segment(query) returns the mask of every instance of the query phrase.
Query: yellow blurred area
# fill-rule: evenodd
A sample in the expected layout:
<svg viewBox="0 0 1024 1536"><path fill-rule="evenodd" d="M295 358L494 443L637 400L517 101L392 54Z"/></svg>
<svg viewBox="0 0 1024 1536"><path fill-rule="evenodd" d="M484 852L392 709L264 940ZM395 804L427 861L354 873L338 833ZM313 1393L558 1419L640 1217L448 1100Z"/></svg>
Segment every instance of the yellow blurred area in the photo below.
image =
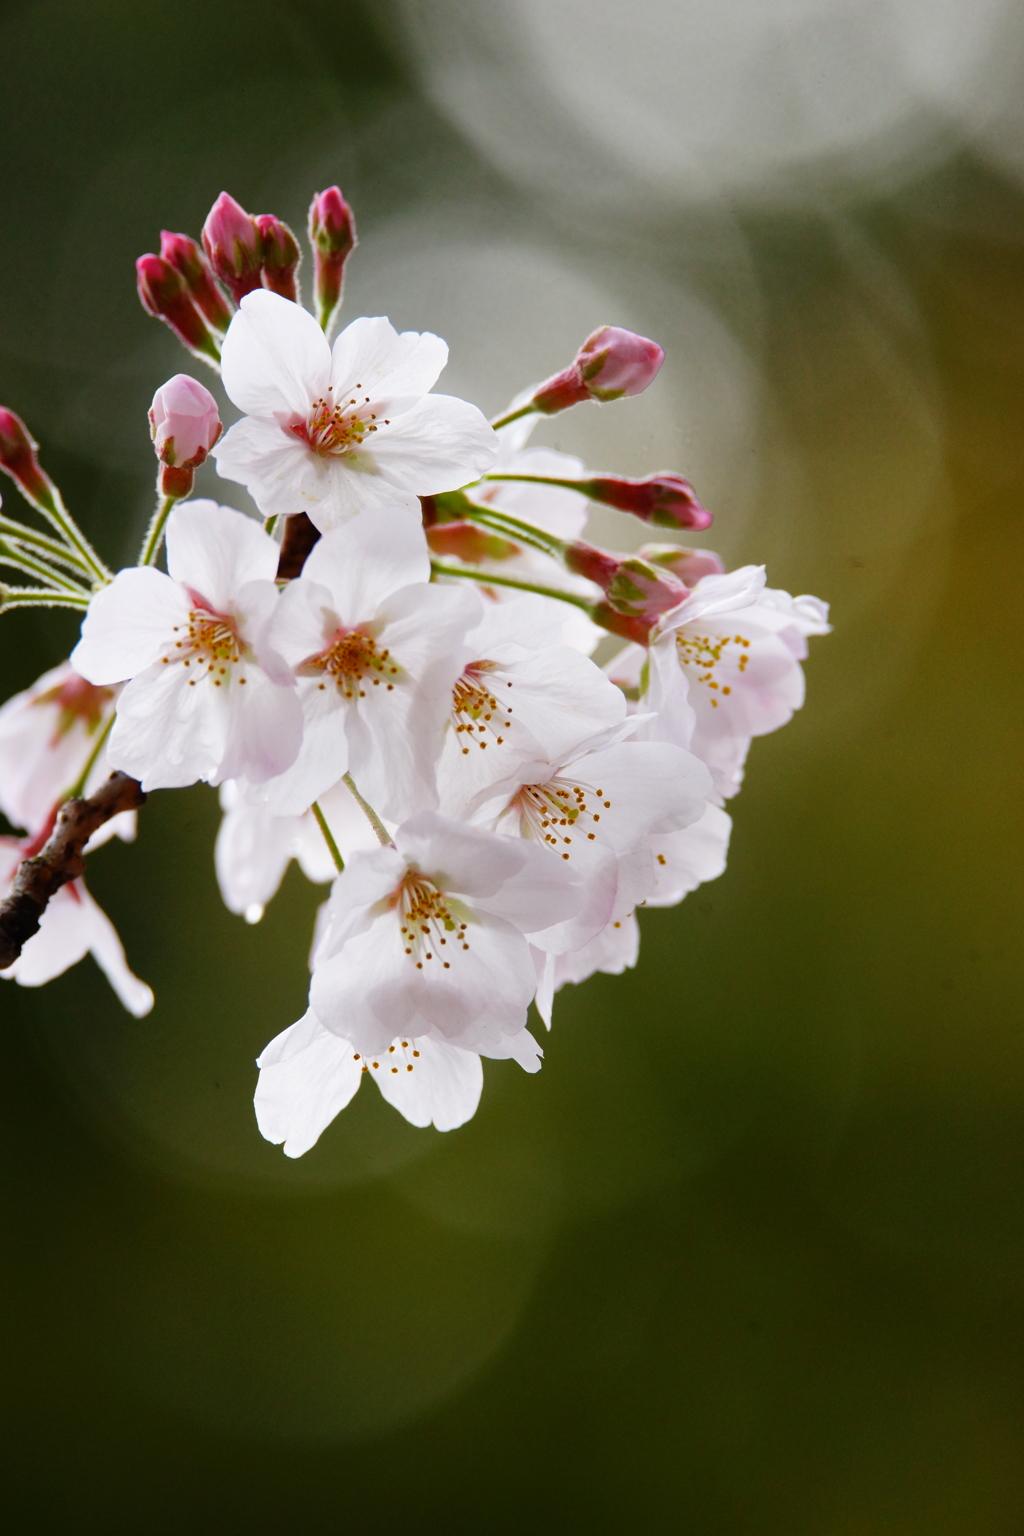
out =
<svg viewBox="0 0 1024 1536"><path fill-rule="evenodd" d="M258 1137L251 1106L256 1053L303 1009L317 891L294 870L257 928L223 910L212 871L217 796L204 787L152 796L135 845L104 848L88 877L159 1002L141 1024L123 1015L89 961L42 991L0 990L4 1501L21 1531L684 1532L700 1536L1014 1536L1024 1528L1024 1031L1021 1012L1021 592L1024 533L1024 212L1020 16L1000 0L771 0L640 0L631 12L581 0L182 3L166 14L118 0L16 0L0 8L3 282L0 292L0 400L29 421L52 473L108 561L130 560L150 510L153 464L145 412L156 386L189 363L135 299L133 261L167 229L196 233L219 190L301 227L311 192L339 181L360 222L345 309L444 335L452 355L441 386L496 411L521 386L554 372L598 324L626 324L662 341L668 361L648 395L546 421L536 436L605 470L683 472L717 519L700 541L735 563L766 562L770 585L831 600L834 634L812 644L806 707L784 731L753 744L726 874L674 910L644 913L639 969L561 993L539 1077L490 1063L477 1119L449 1135L414 1130L366 1088L305 1159L292 1163ZM75 631L66 614L0 617L0 681L4 698L68 652ZM593 520L595 540L636 546L648 531L606 511ZM244 505L209 466L199 492Z"/></svg>

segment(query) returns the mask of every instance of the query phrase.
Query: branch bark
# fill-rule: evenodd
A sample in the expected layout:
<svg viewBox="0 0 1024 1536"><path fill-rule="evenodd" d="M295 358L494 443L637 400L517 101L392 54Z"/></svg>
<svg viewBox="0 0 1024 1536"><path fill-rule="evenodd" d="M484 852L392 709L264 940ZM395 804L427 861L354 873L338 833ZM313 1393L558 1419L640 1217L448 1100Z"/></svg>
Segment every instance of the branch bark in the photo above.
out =
<svg viewBox="0 0 1024 1536"><path fill-rule="evenodd" d="M66 801L59 811L52 834L39 854L23 861L18 869L7 897L0 904L0 972L15 963L28 940L37 932L48 902L62 886L85 873L84 847L96 830L120 812L137 808L145 802L146 796L138 782L122 772L115 772L101 789L88 799L76 798Z"/></svg>
<svg viewBox="0 0 1024 1536"><path fill-rule="evenodd" d="M298 577L301 573L307 557L321 537L320 533L304 512L287 515L280 551L277 580L289 580Z"/></svg>

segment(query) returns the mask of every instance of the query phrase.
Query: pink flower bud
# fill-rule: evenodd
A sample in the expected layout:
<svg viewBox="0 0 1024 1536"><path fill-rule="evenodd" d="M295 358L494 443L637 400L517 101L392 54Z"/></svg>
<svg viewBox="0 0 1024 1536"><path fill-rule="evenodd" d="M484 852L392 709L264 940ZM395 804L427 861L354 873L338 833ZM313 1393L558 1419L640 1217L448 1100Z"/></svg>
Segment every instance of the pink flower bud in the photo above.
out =
<svg viewBox="0 0 1024 1536"><path fill-rule="evenodd" d="M345 262L358 244L354 216L336 185L314 196L309 210L308 233L314 256L314 285L318 318L326 331L342 299Z"/></svg>
<svg viewBox="0 0 1024 1536"><path fill-rule="evenodd" d="M200 383L186 374L178 374L157 390L149 414L149 418L154 447L162 466L160 481L161 494L178 498L190 494L194 470L204 462L223 430L214 396Z"/></svg>
<svg viewBox="0 0 1024 1536"><path fill-rule="evenodd" d="M40 466L37 455L38 446L21 419L12 411L0 407L0 469L13 479L27 499L35 506L49 509L59 504L59 497L53 484Z"/></svg>
<svg viewBox="0 0 1024 1536"><path fill-rule="evenodd" d="M712 515L699 502L690 483L674 473L662 473L638 479L620 477L594 476L580 486L590 499L632 514L644 521L659 526L702 530L711 525Z"/></svg>
<svg viewBox="0 0 1024 1536"><path fill-rule="evenodd" d="M148 253L136 261L139 298L150 314L164 321L190 351L215 363L219 363L219 350L201 314L195 306L181 277L166 259Z"/></svg>
<svg viewBox="0 0 1024 1536"><path fill-rule="evenodd" d="M255 220L260 236L264 286L294 302L299 302L297 273L301 258L301 252L294 235L288 226L274 215L260 215Z"/></svg>
<svg viewBox="0 0 1024 1536"><path fill-rule="evenodd" d="M194 303L213 329L223 335L231 319L233 311L214 279L213 271L200 246L187 235L161 231L161 257L177 272Z"/></svg>
<svg viewBox="0 0 1024 1536"><path fill-rule="evenodd" d="M576 360L590 394L601 402L640 394L652 383L664 361L664 351L658 344L633 332L615 326L606 326L593 333L581 347Z"/></svg>
<svg viewBox="0 0 1024 1536"><path fill-rule="evenodd" d="M538 387L530 402L532 409L542 414L554 414L588 398L604 402L641 393L655 378L664 360L664 350L652 341L619 327L605 326L594 332L584 343L570 367Z"/></svg>
<svg viewBox="0 0 1024 1536"><path fill-rule="evenodd" d="M640 557L661 568L668 570L691 590L705 575L719 575L725 573L725 565L717 554L711 551L685 548L671 544L650 544L642 547L639 553Z"/></svg>
<svg viewBox="0 0 1024 1536"><path fill-rule="evenodd" d="M260 285L262 259L261 238L255 221L227 192L222 192L211 209L202 230L202 243L215 274L228 287L236 302Z"/></svg>
<svg viewBox="0 0 1024 1536"><path fill-rule="evenodd" d="M567 569L595 583L605 592L606 602L597 605L595 616L603 626L645 644L651 629L663 614L678 606L688 595L687 588L669 571L661 569L634 555L619 556L576 541L567 544L562 558Z"/></svg>

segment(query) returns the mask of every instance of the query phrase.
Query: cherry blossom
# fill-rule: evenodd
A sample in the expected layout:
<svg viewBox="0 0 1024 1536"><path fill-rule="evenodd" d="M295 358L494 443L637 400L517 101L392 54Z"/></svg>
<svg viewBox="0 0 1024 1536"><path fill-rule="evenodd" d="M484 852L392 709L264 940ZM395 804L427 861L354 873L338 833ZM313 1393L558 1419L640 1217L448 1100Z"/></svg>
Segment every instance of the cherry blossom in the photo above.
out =
<svg viewBox="0 0 1024 1536"><path fill-rule="evenodd" d="M277 546L250 517L207 501L194 501L175 508L167 524L167 575L149 566L124 570L93 598L71 664L91 682L103 686L130 679L117 700L117 716L108 747L111 764L137 777L147 790L244 776L254 783L280 773L297 757L303 722L290 670L262 640L277 603Z"/></svg>
<svg viewBox="0 0 1024 1536"><path fill-rule="evenodd" d="M277 814L299 814L350 769L365 794L381 813L398 821L436 802L434 770L442 749L453 688L470 656L464 636L479 617L481 604L474 591L429 585L430 567L423 532L401 511L382 508L373 519L358 519L323 536L307 560L303 575L288 585L267 630L267 643L294 669L305 723L302 753L289 771L264 786L265 803Z"/></svg>
<svg viewBox="0 0 1024 1536"><path fill-rule="evenodd" d="M83 881L75 880L62 887L50 901L41 919L39 931L26 942L19 958L0 975L4 979L11 979L26 987L39 987L58 976L91 953L126 1010L140 1018L149 1013L154 1003L153 992L130 971L116 928L88 892ZM0 836L0 900L6 894L23 859L38 849L38 845Z"/></svg>
<svg viewBox="0 0 1024 1536"><path fill-rule="evenodd" d="M649 714L638 734L670 740L689 747L711 770L718 796L729 799L741 786L745 758L752 738L779 729L804 702L804 679L800 662L807 657L806 637L828 632L827 606L814 597L794 597L765 588L764 568L748 566L727 574L704 576L680 606L664 616L651 637L647 688L640 707ZM635 646L609 664L609 675L628 686L640 680L646 655Z"/></svg>
<svg viewBox="0 0 1024 1536"><path fill-rule="evenodd" d="M60 802L88 768L82 792L90 795L111 773L103 739L114 713L116 689L92 685L76 673L68 661L45 673L26 690L12 697L0 709L0 809L12 825L32 834L45 825ZM134 836L135 812L123 812L94 835L91 847L115 833L129 840Z"/></svg>
<svg viewBox="0 0 1024 1536"><path fill-rule="evenodd" d="M446 1131L464 1124L476 1111L484 1079L478 1054L428 1036L397 1036L380 1051L368 1055L355 1049L352 1042L325 1028L311 1011L271 1041L258 1059L260 1074L254 1102L259 1130L269 1142L282 1143L286 1156L296 1158L310 1149L326 1127L353 1098L364 1076L370 1077L386 1099L413 1125ZM540 1066L538 1046L535 1065Z"/></svg>
<svg viewBox="0 0 1024 1536"><path fill-rule="evenodd" d="M489 469L497 450L494 433L476 407L453 397L429 393L447 360L447 345L432 333L396 333L386 318L358 318L330 346L317 322L299 306L265 289L246 296L226 335L222 355L223 380L228 396L246 415L228 431L214 451L220 474L246 485L264 515L304 511L323 533L359 513L398 507L419 515L418 497L454 490Z"/></svg>
<svg viewBox="0 0 1024 1536"><path fill-rule="evenodd" d="M554 759L577 743L623 722L627 708L622 694L590 659L562 641L562 623L558 605L542 597L520 595L505 603L485 605L482 617L466 638L470 657L453 688L448 732L438 775L442 810L457 816L483 788L508 776L520 762L547 756Z"/></svg>
<svg viewBox="0 0 1024 1536"><path fill-rule="evenodd" d="M523 840L500 837L453 822L428 811L421 813L396 831L395 846L354 854L332 890L326 928L315 953L309 1004L322 1024L365 1055L387 1050L398 1032L431 1038L491 1057L511 1057L532 1068L537 1047L525 1028L526 1012L535 989L535 975L526 936L574 914L583 896L574 873Z"/></svg>
<svg viewBox="0 0 1024 1536"><path fill-rule="evenodd" d="M632 728L632 721L623 727L577 743L558 757L521 762L511 778L481 793L469 809L474 821L501 834L529 839L545 851L550 860L572 868L585 882L585 898L580 908L541 931L539 924L532 935L533 945L554 954L573 952L592 940L609 923L624 918L655 886L654 860L649 834L682 828L701 817L712 786L706 768L691 754L668 743L616 740Z"/></svg>

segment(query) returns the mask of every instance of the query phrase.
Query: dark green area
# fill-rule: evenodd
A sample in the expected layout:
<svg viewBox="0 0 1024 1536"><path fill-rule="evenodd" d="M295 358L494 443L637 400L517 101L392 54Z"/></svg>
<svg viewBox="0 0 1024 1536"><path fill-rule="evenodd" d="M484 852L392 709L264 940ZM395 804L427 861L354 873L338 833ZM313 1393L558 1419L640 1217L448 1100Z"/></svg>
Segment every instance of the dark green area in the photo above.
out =
<svg viewBox="0 0 1024 1536"><path fill-rule="evenodd" d="M1024 1036L1020 1007L1021 642L1024 196L967 157L840 219L776 214L741 221L750 267L736 280L693 259L685 215L645 235L602 228L606 255L714 298L757 360L765 403L757 503L737 558L767 560L773 584L836 599L836 633L813 648L807 708L784 732L754 745L727 874L674 911L644 914L641 968L561 995L541 1076L490 1068L477 1120L447 1137L412 1130L368 1090L296 1165L259 1139L251 1113L255 1053L301 1011L316 892L294 870L261 926L248 929L220 907L211 864L217 800L208 788L152 797L136 844L96 856L89 882L160 1001L148 1021L122 1015L90 960L42 992L0 991L1 1503L12 1530L50 1532L685 1532L700 1536L1015 1536L1024 1526ZM0 398L31 422L52 472L108 560L128 559L149 511L153 469L142 410L160 381L189 364L135 301L132 262L168 228L195 232L221 187L300 226L311 190L339 180L367 232L398 213L478 207L492 234L516 230L571 257L585 234L500 179L417 92L371 5L222 0L159 11L122 0L9 4L2 10ZM0 618L0 679L5 697L67 653L75 631L64 615Z"/></svg>

